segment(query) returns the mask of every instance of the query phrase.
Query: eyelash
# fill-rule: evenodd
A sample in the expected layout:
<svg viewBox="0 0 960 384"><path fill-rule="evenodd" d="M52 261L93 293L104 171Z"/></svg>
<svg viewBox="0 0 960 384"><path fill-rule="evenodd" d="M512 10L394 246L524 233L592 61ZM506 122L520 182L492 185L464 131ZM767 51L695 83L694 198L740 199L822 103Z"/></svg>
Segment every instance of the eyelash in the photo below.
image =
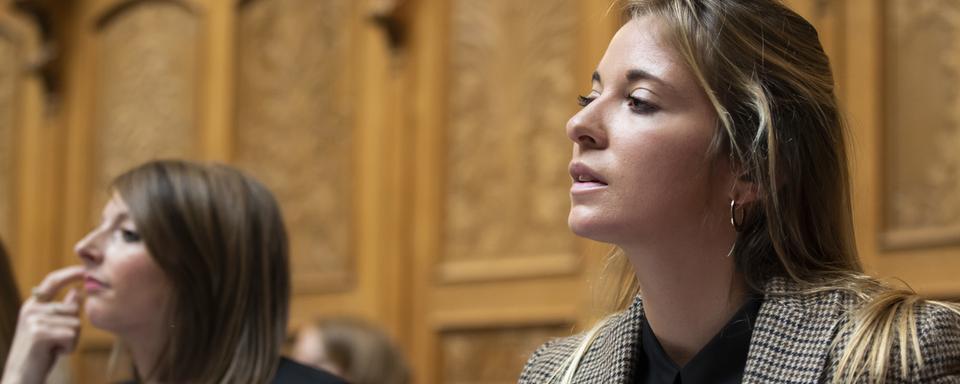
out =
<svg viewBox="0 0 960 384"><path fill-rule="evenodd" d="M126 242L131 243L138 242L142 239L139 234L133 231L125 229L120 229L120 234L122 239Z"/></svg>
<svg viewBox="0 0 960 384"><path fill-rule="evenodd" d="M595 98L596 97L587 97L580 95L577 96L577 101L578 103L581 107L585 107L591 103Z"/></svg>
<svg viewBox="0 0 960 384"><path fill-rule="evenodd" d="M629 105L630 109L636 113L641 114L647 114L655 112L660 108L653 104L636 97L628 96Z"/></svg>
<svg viewBox="0 0 960 384"><path fill-rule="evenodd" d="M640 114L647 114L655 112L659 110L659 107L651 103L636 97L627 96L628 104L629 108L634 112ZM582 107L587 107L596 97L592 97L577 95L577 102Z"/></svg>

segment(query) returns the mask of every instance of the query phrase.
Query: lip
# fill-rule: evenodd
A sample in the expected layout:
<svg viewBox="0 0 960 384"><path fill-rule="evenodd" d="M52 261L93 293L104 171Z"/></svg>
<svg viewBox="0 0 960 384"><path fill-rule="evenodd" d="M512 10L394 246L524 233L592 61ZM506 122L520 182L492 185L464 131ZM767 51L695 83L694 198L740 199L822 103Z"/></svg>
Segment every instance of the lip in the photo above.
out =
<svg viewBox="0 0 960 384"><path fill-rule="evenodd" d="M589 192L606 188L607 184L606 180L595 171L588 166L581 162L572 162L569 167L569 171L573 181L573 185L571 187L571 194L577 194ZM589 181L579 181L585 178Z"/></svg>
<svg viewBox="0 0 960 384"><path fill-rule="evenodd" d="M88 293L94 293L107 289L108 285L102 281L90 275L86 275L84 278L84 282L83 284L84 290Z"/></svg>

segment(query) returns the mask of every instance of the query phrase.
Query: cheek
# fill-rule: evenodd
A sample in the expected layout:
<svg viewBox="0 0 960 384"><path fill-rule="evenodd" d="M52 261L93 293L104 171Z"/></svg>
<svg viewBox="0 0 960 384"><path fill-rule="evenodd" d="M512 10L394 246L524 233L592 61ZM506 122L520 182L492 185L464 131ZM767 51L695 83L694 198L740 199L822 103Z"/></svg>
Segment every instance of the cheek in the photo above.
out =
<svg viewBox="0 0 960 384"><path fill-rule="evenodd" d="M104 264L110 275L110 295L91 297L86 306L86 312L93 324L108 330L138 326L159 318L164 309L171 290L169 281L147 252L131 252L124 255L118 255Z"/></svg>

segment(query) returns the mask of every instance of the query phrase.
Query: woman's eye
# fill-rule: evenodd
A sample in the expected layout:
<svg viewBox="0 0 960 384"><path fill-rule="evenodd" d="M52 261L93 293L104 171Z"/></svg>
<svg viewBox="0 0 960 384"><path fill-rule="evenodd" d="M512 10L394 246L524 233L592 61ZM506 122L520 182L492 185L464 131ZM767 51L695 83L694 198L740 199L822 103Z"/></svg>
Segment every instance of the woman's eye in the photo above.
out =
<svg viewBox="0 0 960 384"><path fill-rule="evenodd" d="M585 107L591 103L595 98L596 97L588 96L584 96L578 95L577 97L578 103L581 107Z"/></svg>
<svg viewBox="0 0 960 384"><path fill-rule="evenodd" d="M636 97L628 96L628 105L631 110L636 113L643 114L647 114L655 112L659 110L659 107L651 103Z"/></svg>
<svg viewBox="0 0 960 384"><path fill-rule="evenodd" d="M131 230L125 229L121 229L120 232L122 239L126 242L130 243L139 242L141 239L140 235L136 232Z"/></svg>

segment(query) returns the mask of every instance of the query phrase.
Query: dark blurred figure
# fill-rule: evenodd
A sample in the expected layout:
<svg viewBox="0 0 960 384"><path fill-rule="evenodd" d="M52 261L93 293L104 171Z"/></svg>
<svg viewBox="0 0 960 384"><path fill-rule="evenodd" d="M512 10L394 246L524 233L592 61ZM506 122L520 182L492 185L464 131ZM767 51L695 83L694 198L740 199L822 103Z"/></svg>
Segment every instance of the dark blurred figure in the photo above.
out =
<svg viewBox="0 0 960 384"><path fill-rule="evenodd" d="M20 304L20 297L13 272L8 255L1 239L0 240L0 377L3 377L3 366L6 360L14 335Z"/></svg>
<svg viewBox="0 0 960 384"><path fill-rule="evenodd" d="M342 377L352 384L406 384L410 382L410 374L408 366L401 352L381 330L363 321L349 318L333 318L321 320L303 329L298 333L292 357L299 362L326 370Z"/></svg>

